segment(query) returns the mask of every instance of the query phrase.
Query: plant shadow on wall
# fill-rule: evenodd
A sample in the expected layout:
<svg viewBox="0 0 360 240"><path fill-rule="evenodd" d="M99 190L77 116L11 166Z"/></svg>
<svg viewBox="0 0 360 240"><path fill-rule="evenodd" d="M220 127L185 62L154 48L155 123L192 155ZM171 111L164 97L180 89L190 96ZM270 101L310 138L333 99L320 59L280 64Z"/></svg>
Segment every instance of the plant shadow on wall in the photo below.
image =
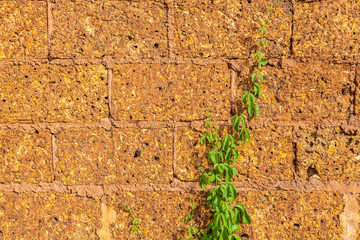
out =
<svg viewBox="0 0 360 240"><path fill-rule="evenodd" d="M248 235L240 235L238 234L241 229L241 224L250 224L251 220L249 215L243 205L235 202L238 196L237 189L231 182L233 178L237 175L237 171L233 164L239 160L239 148L250 141L250 136L246 122L252 119L256 119L259 113L259 107L255 102L256 98L260 98L261 94L261 87L264 78L261 73L261 68L267 64L268 60L264 59L264 55L261 50L269 43L265 37L270 15L276 3L279 4L280 0L275 0L268 10L261 28L259 30L261 36L258 47L253 55L255 63L252 69L251 77L247 83L248 90L243 93L241 100L244 107L239 109L239 115L235 114L232 118L232 128L229 132L221 135L219 125L212 125L212 115L208 113L209 118L205 125L206 130L200 141L202 145L206 145L207 149L207 158L211 168L207 170L201 167L202 175L199 181L201 187L206 193L206 204L212 216L205 229L199 229L199 225L193 220L196 207L193 198L189 199L192 201L190 214L185 217L185 221L189 223L187 227L188 235L186 240L193 240L197 239L206 240L240 240Z"/></svg>

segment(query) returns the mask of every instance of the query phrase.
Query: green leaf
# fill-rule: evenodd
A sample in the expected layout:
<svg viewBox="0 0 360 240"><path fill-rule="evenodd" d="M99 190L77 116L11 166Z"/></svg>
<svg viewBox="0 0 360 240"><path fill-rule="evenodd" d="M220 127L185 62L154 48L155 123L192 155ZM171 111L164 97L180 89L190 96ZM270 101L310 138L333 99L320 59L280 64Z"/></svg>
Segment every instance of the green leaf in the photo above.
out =
<svg viewBox="0 0 360 240"><path fill-rule="evenodd" d="M251 220L250 217L246 211L244 206L241 204L237 204L235 207L239 209L241 213L242 218L242 222L246 224L251 224Z"/></svg>
<svg viewBox="0 0 360 240"><path fill-rule="evenodd" d="M206 121L205 126L206 128L210 126L211 124L211 122L210 121Z"/></svg>
<svg viewBox="0 0 360 240"><path fill-rule="evenodd" d="M241 230L241 227L239 225L235 224L236 225L232 225L231 230L233 232L235 232Z"/></svg>
<svg viewBox="0 0 360 240"><path fill-rule="evenodd" d="M256 105L252 105L254 106L253 110L254 108L254 119L255 117L255 120L258 115L259 109L258 105L254 104Z"/></svg>
<svg viewBox="0 0 360 240"><path fill-rule="evenodd" d="M266 32L266 28L264 27L260 28L259 30L263 36L264 36Z"/></svg>
<svg viewBox="0 0 360 240"><path fill-rule="evenodd" d="M215 146L219 148L220 150L221 146L221 142L219 141L218 140L215 144Z"/></svg>
<svg viewBox="0 0 360 240"><path fill-rule="evenodd" d="M233 161L231 162L236 162L239 156L239 153L237 149L232 149ZM236 176L236 174L233 175Z"/></svg>
<svg viewBox="0 0 360 240"><path fill-rule="evenodd" d="M204 145L206 141L206 135L204 135L201 139L200 141L201 145Z"/></svg>
<svg viewBox="0 0 360 240"><path fill-rule="evenodd" d="M239 127L241 119L242 116L241 116L239 117L238 117L234 125L234 127L235 131L239 132Z"/></svg>
<svg viewBox="0 0 360 240"><path fill-rule="evenodd" d="M237 196L236 187L234 185L230 184L229 187L229 191L231 195L231 201L230 203L234 202L236 200Z"/></svg>
<svg viewBox="0 0 360 240"><path fill-rule="evenodd" d="M215 175L214 174L210 176L208 180L210 182L214 182L215 180Z"/></svg>
<svg viewBox="0 0 360 240"><path fill-rule="evenodd" d="M247 92L245 93L244 94L242 98L244 104L247 104L248 98L248 93Z"/></svg>
<svg viewBox="0 0 360 240"><path fill-rule="evenodd" d="M226 152L229 148L229 137L227 134L222 141L223 150Z"/></svg>
<svg viewBox="0 0 360 240"><path fill-rule="evenodd" d="M191 220L192 219L192 215L187 215L185 218L186 223L187 222Z"/></svg>
<svg viewBox="0 0 360 240"><path fill-rule="evenodd" d="M257 73L254 73L252 76L252 82L255 82L256 81Z"/></svg>
<svg viewBox="0 0 360 240"><path fill-rule="evenodd" d="M267 24L271 21L269 19L265 19L265 24Z"/></svg>
<svg viewBox="0 0 360 240"><path fill-rule="evenodd" d="M235 234L231 235L233 236L235 240L242 240L241 237Z"/></svg>
<svg viewBox="0 0 360 240"><path fill-rule="evenodd" d="M234 115L232 118L232 124L235 125L235 123L239 117L237 116L239 115Z"/></svg>
<svg viewBox="0 0 360 240"><path fill-rule="evenodd" d="M231 157L231 150L229 147L227 151L226 150L225 161L228 162L229 162Z"/></svg>
<svg viewBox="0 0 360 240"><path fill-rule="evenodd" d="M263 78L262 74L258 72L257 75L259 77L261 85L263 82Z"/></svg>

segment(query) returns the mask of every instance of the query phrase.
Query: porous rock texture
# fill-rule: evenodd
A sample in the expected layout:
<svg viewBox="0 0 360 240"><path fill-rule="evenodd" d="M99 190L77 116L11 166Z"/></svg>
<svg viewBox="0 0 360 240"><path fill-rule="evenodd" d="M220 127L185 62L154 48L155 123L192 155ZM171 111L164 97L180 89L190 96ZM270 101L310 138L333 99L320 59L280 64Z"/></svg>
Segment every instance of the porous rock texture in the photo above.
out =
<svg viewBox="0 0 360 240"><path fill-rule="evenodd" d="M0 7L0 239L138 239L136 232L132 232L133 217L137 218L143 239L180 239L187 236L185 216L189 214L193 203L197 206L193 217L198 228L205 227L212 217L206 205L206 195L197 182L203 169L209 169L206 146L200 144L208 111L219 126L221 136L231 131L230 116L245 109L241 99L251 80L253 56L261 36L259 29L271 4L269 0L10 0L2 0ZM260 69L264 77L261 98L256 100L260 107L259 116L248 123L252 140L239 148L240 158L235 165L238 173L233 182L240 194L235 202L244 204L252 220L252 225L244 225L239 233L243 239L263 240L316 239L360 240L360 30L360 0L281 0L271 13L266 36L269 44L263 51L270 64Z"/></svg>

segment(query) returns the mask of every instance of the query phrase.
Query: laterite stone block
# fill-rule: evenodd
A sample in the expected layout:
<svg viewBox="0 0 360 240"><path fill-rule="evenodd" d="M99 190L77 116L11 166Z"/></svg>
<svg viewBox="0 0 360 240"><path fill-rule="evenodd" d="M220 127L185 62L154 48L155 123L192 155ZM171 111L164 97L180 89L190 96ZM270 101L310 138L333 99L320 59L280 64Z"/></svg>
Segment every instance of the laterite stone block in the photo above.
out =
<svg viewBox="0 0 360 240"><path fill-rule="evenodd" d="M350 113L350 66L346 64L323 64L317 63L311 64L294 62L289 60L286 64L283 69L267 66L262 68L260 72L264 75L264 80L260 99L255 100L259 105L260 109L258 119L287 120L317 120L324 119L343 120L348 118ZM244 108L241 98L244 92L248 90L248 84L251 80L250 77L245 79L239 77L237 84L238 88L237 93L237 110Z"/></svg>
<svg viewBox="0 0 360 240"><path fill-rule="evenodd" d="M250 142L240 147L240 156L238 160L234 165L238 172L238 176L233 180L291 180L293 176L293 167L292 163L293 159L292 130L290 127L278 127L272 126L270 127L250 130L251 138ZM207 151L206 147L200 144L201 133L186 127L177 128L176 135L176 167L175 171L178 178L184 181L197 181L201 175L199 168L209 169L207 157Z"/></svg>
<svg viewBox="0 0 360 240"><path fill-rule="evenodd" d="M336 193L326 192L320 192L300 193L289 191L277 191L275 192L240 192L237 202L244 205L252 220L251 225L245 225L242 234L247 235L252 239L342 239L343 230L340 224L340 216L344 207L342 196Z"/></svg>
<svg viewBox="0 0 360 240"><path fill-rule="evenodd" d="M133 128L123 129L113 129L109 131L101 129L75 128L62 131L56 135L57 155L57 166L59 178L63 183L68 185L77 184L106 184L167 183L171 181L173 177L172 166L173 153L172 148L172 132L168 129L137 129Z"/></svg>
<svg viewBox="0 0 360 240"><path fill-rule="evenodd" d="M175 23L174 40L175 54L180 57L221 58L219 57L234 58L248 58L250 54L255 52L261 36L259 30L263 23L265 14L271 5L271 1L261 0L248 1L244 0L222 0L218 1L206 0L180 0L175 2ZM271 22L268 25L268 32L265 37L271 42L266 51L266 55L274 57L287 56L290 54L290 45L292 10L291 2L281 1L280 6L275 6L270 18Z"/></svg>
<svg viewBox="0 0 360 240"><path fill-rule="evenodd" d="M108 116L108 108L107 71L102 65L92 66L83 66L81 65L64 67L55 65L24 65L22 66L4 66L0 67L0 97L3 106L0 110L0 122L86 122L98 121L100 119Z"/></svg>
<svg viewBox="0 0 360 240"><path fill-rule="evenodd" d="M1 2L0 11L1 20L0 23L0 59L7 58L46 58L48 54L47 17L47 10L46 1L25 0L15 1L6 0Z"/></svg>
<svg viewBox="0 0 360 240"><path fill-rule="evenodd" d="M191 202L188 197L193 196L197 208L194 213L196 225L204 227L204 222L209 216L205 208L204 199L206 199L205 195L197 195L186 193L160 191L158 192L138 192L134 193L128 192L122 192L115 195L106 197L108 202L107 204L111 210L116 212L116 217L110 226L110 236L114 239L138 239L135 233L131 233L132 219L128 211L121 204L126 203L130 207L135 217L139 222L139 228L145 238L152 239L179 239L187 236L185 216L191 213Z"/></svg>
<svg viewBox="0 0 360 240"><path fill-rule="evenodd" d="M342 1L344 0L335 0L333 1L319 1L307 3L300 1L294 2L295 8L294 10L293 51L296 56L305 57L337 58L350 57L359 57L360 44L360 18L358 13L360 12L360 5L358 0Z"/></svg>
<svg viewBox="0 0 360 240"><path fill-rule="evenodd" d="M116 58L128 58L137 57L141 58L164 57L168 57L168 51L167 28L166 24L167 18L167 10L164 3L152 1L143 1L139 2L131 1L95 1L85 0L79 1L59 0L55 0L52 8L54 28L51 38L52 48L51 56L62 58L99 58L105 55L110 55Z"/></svg>
<svg viewBox="0 0 360 240"><path fill-rule="evenodd" d="M347 133L338 127L334 127L332 128L328 128L316 130L314 129L300 129L297 134L298 135L297 152L298 163L297 161L298 174L302 180L310 177L314 174L318 174L322 179L326 180L347 181L358 181L360 178L360 165L359 161L360 151L360 131L349 132Z"/></svg>
<svg viewBox="0 0 360 240"><path fill-rule="evenodd" d="M355 80L356 82L355 86L356 84L355 96L354 109L356 117L357 118L359 119L360 113L360 81L360 66L358 65L356 69L356 73L357 73Z"/></svg>
<svg viewBox="0 0 360 240"><path fill-rule="evenodd" d="M204 66L179 64L181 65L141 64L127 64L116 66L113 73L114 85L113 87L114 119L119 120L140 120L163 121L169 120L182 121L192 121L206 118L206 112L207 110L214 115L214 119L223 120L227 120L230 115L230 74L226 65L212 65Z"/></svg>
<svg viewBox="0 0 360 240"><path fill-rule="evenodd" d="M3 239L94 239L98 239L96 231L100 226L101 213L99 201L88 198L78 197L68 194L38 193L0 193L0 237Z"/></svg>
<svg viewBox="0 0 360 240"><path fill-rule="evenodd" d="M26 182L31 183L48 182L52 182L54 178L53 174L52 163L51 136L50 132L46 130L39 130L32 132L27 132L23 130L0 129L0 183L21 183Z"/></svg>

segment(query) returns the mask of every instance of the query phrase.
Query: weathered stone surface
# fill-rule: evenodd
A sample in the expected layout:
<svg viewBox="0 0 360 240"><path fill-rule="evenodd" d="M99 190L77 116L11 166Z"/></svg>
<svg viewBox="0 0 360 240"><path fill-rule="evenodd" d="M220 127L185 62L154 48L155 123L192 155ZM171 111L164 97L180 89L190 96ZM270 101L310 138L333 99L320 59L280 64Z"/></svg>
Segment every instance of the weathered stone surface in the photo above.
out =
<svg viewBox="0 0 360 240"><path fill-rule="evenodd" d="M31 133L20 130L0 129L0 183L19 183L26 182L30 183L49 182L53 181L52 157L51 144L51 135L49 131L41 130L35 131Z"/></svg>
<svg viewBox="0 0 360 240"><path fill-rule="evenodd" d="M280 69L272 67L262 67L261 72L264 76L264 80L260 99L255 99L260 108L258 119L287 120L308 120L331 119L341 120L349 118L350 98L350 69L349 65L332 64L328 65L319 63L310 64L289 61L284 64L284 69ZM244 91L248 91L248 82L252 79L239 78L237 83L238 89L237 94L238 98L236 102L238 110L244 107L241 99Z"/></svg>
<svg viewBox="0 0 360 240"><path fill-rule="evenodd" d="M263 23L266 13L271 5L271 1L261 0L248 1L244 0L228 0L214 1L208 0L204 1L180 0L175 2L175 25L174 38L175 54L181 57L210 57L245 58L256 51L259 39L261 35L259 30ZM291 30L292 8L291 3L282 0L280 6L276 6L270 17L271 21L268 25L269 30L265 37L270 40L270 45L266 51L268 56L288 56L290 53L290 42Z"/></svg>
<svg viewBox="0 0 360 240"><path fill-rule="evenodd" d="M356 116L356 118L360 118L360 66L358 65L356 69L356 72L357 74L355 78L356 87L355 94L354 108L354 112Z"/></svg>
<svg viewBox="0 0 360 240"><path fill-rule="evenodd" d="M171 181L173 176L172 167L172 134L171 130L165 129L113 129L109 132L101 129L75 128L63 131L56 135L57 154L58 162L57 167L60 180L66 184L106 184L165 183Z"/></svg>
<svg viewBox="0 0 360 240"><path fill-rule="evenodd" d="M340 225L340 215L344 206L343 199L339 194L327 192L322 192L300 193L288 191L279 192L241 192L237 202L244 204L244 205L252 219L251 225L244 226L243 234L247 234L252 239L342 239L342 233L343 229Z"/></svg>
<svg viewBox="0 0 360 240"><path fill-rule="evenodd" d="M105 55L110 55L114 57L141 57L145 58L156 57L164 57L168 56L167 30L166 24L167 16L166 8L163 3L152 1L144 1L140 2L130 1L94 1L86 0L78 1L56 0L52 8L54 23L54 30L51 38L52 48L51 56L63 58L81 58L86 57L99 58Z"/></svg>
<svg viewBox="0 0 360 240"><path fill-rule="evenodd" d="M292 131L290 127L278 127L272 126L270 127L257 129L251 131L251 139L250 143L243 145L240 149L240 158L234 165L238 171L238 175L234 180L244 180L248 179L255 180L290 180L293 176L293 158ZM199 171L200 167L209 168L207 161L207 154L206 147L200 144L201 133L186 127L177 128L176 135L176 167L175 171L178 178L185 181L197 181L201 175Z"/></svg>
<svg viewBox="0 0 360 240"><path fill-rule="evenodd" d="M100 227L101 214L99 201L88 198L77 197L69 194L36 193L0 193L0 237L3 239L98 239L96 235L96 229Z"/></svg>
<svg viewBox="0 0 360 240"><path fill-rule="evenodd" d="M298 174L301 179L305 179L314 174L318 174L323 180L332 180L343 181L347 180L356 181L360 180L360 143L360 131L355 131L352 133L346 133L338 127L315 130L316 129L300 129L298 132L297 154L298 162L297 161Z"/></svg>
<svg viewBox="0 0 360 240"><path fill-rule="evenodd" d="M206 112L207 110L214 115L214 119L228 120L230 113L230 75L226 65L211 65L207 66L191 65L168 65L152 64L150 65L130 64L116 66L113 73L114 83L113 91L114 113L113 117L117 120L153 120L160 121L169 120L192 121L206 118Z"/></svg>
<svg viewBox="0 0 360 240"><path fill-rule="evenodd" d="M203 226L203 220L207 220L208 215L204 208L204 195L198 196L194 196L194 194L174 192L168 192L163 191L159 192L143 192L134 193L126 192L107 197L109 207L116 212L116 218L110 226L110 235L115 239L138 239L135 234L131 234L132 220L128 211L123 205L124 202L128 205L139 222L139 228L145 238L150 239L179 239L187 235L185 218L191 211L190 207L192 203L189 199L190 195L194 197L194 202L197 207L194 214L196 223L200 226Z"/></svg>
<svg viewBox="0 0 360 240"><path fill-rule="evenodd" d="M46 58L48 54L47 35L47 12L46 1L24 0L17 1L6 0L1 2L0 11L0 58Z"/></svg>
<svg viewBox="0 0 360 240"><path fill-rule="evenodd" d="M308 3L301 1L294 2L295 6L294 11L293 51L296 56L307 57L337 58L350 57L358 57L360 47L360 29L359 31L360 19L359 15L360 9L360 2L357 0L342 1L344 0L335 0L333 1L319 1Z"/></svg>
<svg viewBox="0 0 360 240"><path fill-rule="evenodd" d="M108 112L107 99L108 95L107 84L107 74L106 70L102 65L94 66L72 66L65 67L53 65L23 65L21 66L4 66L0 67L0 98L2 102L2 106L0 109L0 122L34 122L38 121L43 122L86 122L95 121L108 116Z"/></svg>

